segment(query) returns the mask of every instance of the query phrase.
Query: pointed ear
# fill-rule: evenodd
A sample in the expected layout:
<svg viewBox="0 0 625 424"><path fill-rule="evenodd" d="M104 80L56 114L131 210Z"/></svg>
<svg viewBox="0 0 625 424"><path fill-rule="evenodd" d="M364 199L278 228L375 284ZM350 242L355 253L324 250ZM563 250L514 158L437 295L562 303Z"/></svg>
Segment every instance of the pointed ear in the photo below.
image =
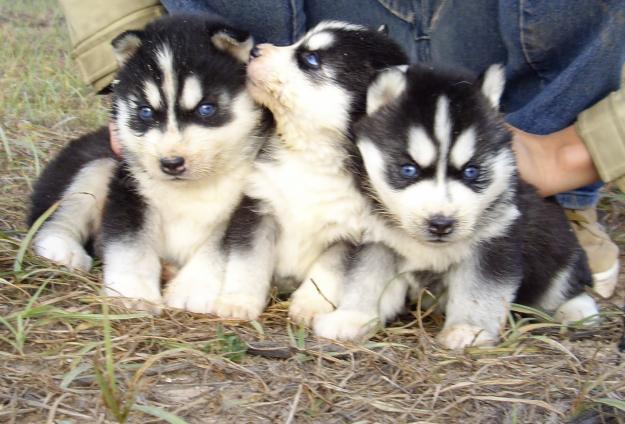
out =
<svg viewBox="0 0 625 424"><path fill-rule="evenodd" d="M481 92L487 97L494 109L499 109L499 105L502 94L504 90L505 82L505 75L503 66L500 64L494 64L489 67L480 79L481 81Z"/></svg>
<svg viewBox="0 0 625 424"><path fill-rule="evenodd" d="M367 94L367 115L370 115L382 107L396 99L404 92L406 84L406 78L405 74L407 66L404 65L391 68L381 71L373 82L369 87Z"/></svg>
<svg viewBox="0 0 625 424"><path fill-rule="evenodd" d="M389 29L387 25L385 24L383 24L378 27L377 32L384 33L382 34L388 35L389 31Z"/></svg>
<svg viewBox="0 0 625 424"><path fill-rule="evenodd" d="M249 58L250 52L254 45L253 39L248 32L227 27L229 28L222 28L214 32L211 38L212 43L217 49L227 53L239 61L246 63Z"/></svg>
<svg viewBox="0 0 625 424"><path fill-rule="evenodd" d="M143 36L143 31L126 31L114 38L111 43L114 51L115 56L120 66L127 62L127 61L138 49L141 45Z"/></svg>

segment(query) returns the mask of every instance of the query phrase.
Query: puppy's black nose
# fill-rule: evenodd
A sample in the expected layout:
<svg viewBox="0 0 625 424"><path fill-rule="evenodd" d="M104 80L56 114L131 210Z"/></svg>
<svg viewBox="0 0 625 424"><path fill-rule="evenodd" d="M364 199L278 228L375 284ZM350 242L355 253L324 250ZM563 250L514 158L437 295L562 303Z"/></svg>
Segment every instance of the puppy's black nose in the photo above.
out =
<svg viewBox="0 0 625 424"><path fill-rule="evenodd" d="M259 48L256 46L254 46L251 51L250 53L250 57L253 58L259 57L261 53Z"/></svg>
<svg viewBox="0 0 625 424"><path fill-rule="evenodd" d="M437 236L442 236L447 235L453 232L454 227L456 220L452 218L440 215L436 215L431 218L428 222L428 230L432 235Z"/></svg>
<svg viewBox="0 0 625 424"><path fill-rule="evenodd" d="M185 158L178 156L172 157L166 157L160 159L160 166L162 171L167 174L172 175L179 175L183 173L186 169L184 165L185 163Z"/></svg>

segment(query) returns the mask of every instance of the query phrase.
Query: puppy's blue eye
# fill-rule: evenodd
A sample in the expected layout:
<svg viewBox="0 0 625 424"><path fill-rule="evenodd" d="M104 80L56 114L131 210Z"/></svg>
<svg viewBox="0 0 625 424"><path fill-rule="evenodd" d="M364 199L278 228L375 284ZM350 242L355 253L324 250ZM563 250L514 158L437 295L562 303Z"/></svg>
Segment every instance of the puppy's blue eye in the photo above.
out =
<svg viewBox="0 0 625 424"><path fill-rule="evenodd" d="M463 173L463 179L470 182L475 180L479 175L479 171L477 167L473 166L468 166L464 168Z"/></svg>
<svg viewBox="0 0 625 424"><path fill-rule="evenodd" d="M139 118L144 121L149 121L153 119L154 117L154 111L151 107L144 106L139 109L138 114Z"/></svg>
<svg viewBox="0 0 625 424"><path fill-rule="evenodd" d="M320 62L318 54L314 52L306 52L302 54L302 57L306 65L307 65L311 68L315 69L320 67Z"/></svg>
<svg viewBox="0 0 625 424"><path fill-rule="evenodd" d="M208 103L204 103L204 104L199 105L196 110L197 114L201 117L205 118L213 116L216 112L216 106L212 104Z"/></svg>
<svg viewBox="0 0 625 424"><path fill-rule="evenodd" d="M419 169L414 165L410 164L406 164L401 166L400 171L401 176L405 178L414 178L418 177L419 173Z"/></svg>

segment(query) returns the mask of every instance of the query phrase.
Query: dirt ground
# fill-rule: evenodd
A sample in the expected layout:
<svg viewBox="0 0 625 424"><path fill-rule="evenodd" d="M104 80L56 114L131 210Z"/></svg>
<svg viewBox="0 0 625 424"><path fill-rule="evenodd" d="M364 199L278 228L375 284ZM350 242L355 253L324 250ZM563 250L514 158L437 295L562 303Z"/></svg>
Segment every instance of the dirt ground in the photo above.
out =
<svg viewBox="0 0 625 424"><path fill-rule="evenodd" d="M29 238L24 218L32 185L50 155L71 138L106 122L106 99L96 97L82 83L70 58L67 31L57 3L51 0L0 1L0 287L0 422L23 423L169 422L174 423L278 422L295 423L401 423L405 422L440 423L625 423L625 356L616 349L623 331L624 274L616 297L602 302L602 322L594 327L563 327L535 314L522 318L514 312L500 346L490 349L471 349L458 353L445 350L433 340L442 323L442 317L429 311L408 313L364 345L335 344L313 337L307 329L292 325L287 318L287 301L277 299L257 322L239 322L170 310L158 317L109 309L100 296L100 267L90 274L72 273L36 257L27 249ZM625 245L625 196L608 189L600 207L604 221L614 240Z"/></svg>

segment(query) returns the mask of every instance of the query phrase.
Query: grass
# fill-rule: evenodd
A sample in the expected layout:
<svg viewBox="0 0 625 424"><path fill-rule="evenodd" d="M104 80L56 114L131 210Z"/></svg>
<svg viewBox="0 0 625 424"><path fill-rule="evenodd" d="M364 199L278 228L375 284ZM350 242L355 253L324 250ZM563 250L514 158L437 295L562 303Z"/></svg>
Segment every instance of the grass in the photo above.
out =
<svg viewBox="0 0 625 424"><path fill-rule="evenodd" d="M69 42L60 11L53 0L0 1L0 109L0 394L0 422L25 423L84 423L125 422L130 423L319 422L399 422L468 423L625 422L625 358L615 349L623 331L622 286L616 299L602 302L603 321L595 327L561 326L537 311L515 306L501 344L491 349L469 349L458 354L441 348L434 339L443 319L431 308L424 312L408 314L363 345L335 344L314 338L307 329L288 323L286 302L276 300L258 321L248 323L168 310L158 317L117 311L99 296L101 271L86 274L69 272L32 255L24 222L30 188L50 155L72 137L106 122L106 101L93 95L81 82L68 55ZM614 238L625 244L625 197L609 190L601 206L607 226Z"/></svg>

